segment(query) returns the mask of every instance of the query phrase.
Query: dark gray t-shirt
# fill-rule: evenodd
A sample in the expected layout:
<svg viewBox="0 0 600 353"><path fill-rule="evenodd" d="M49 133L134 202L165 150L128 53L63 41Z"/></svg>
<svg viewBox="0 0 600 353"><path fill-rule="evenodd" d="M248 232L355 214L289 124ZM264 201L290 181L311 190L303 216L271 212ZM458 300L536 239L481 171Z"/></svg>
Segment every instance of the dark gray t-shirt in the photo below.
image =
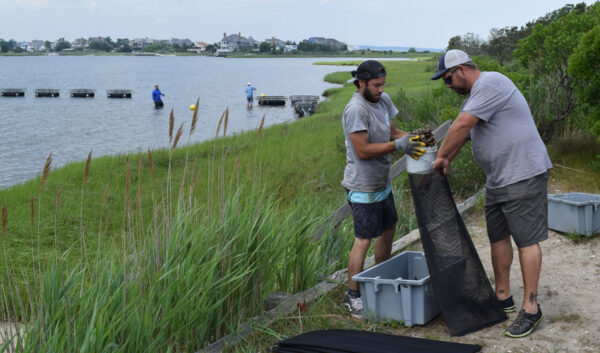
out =
<svg viewBox="0 0 600 353"><path fill-rule="evenodd" d="M537 130L528 105L524 97L511 80L499 72L481 72L460 110L476 116L480 121L470 131L474 159L483 170L487 177L486 188L498 188L518 182L543 173L552 167L546 148Z"/></svg>
<svg viewBox="0 0 600 353"><path fill-rule="evenodd" d="M381 191L389 185L388 175L391 162L390 154L370 159L360 159L357 155L349 136L352 132L367 131L370 143L390 142L390 120L397 115L398 111L387 94L383 93L378 103L372 103L368 101L359 93L355 92L344 110L342 122L345 136L346 158L346 166L342 183L344 187L352 191L369 192Z"/></svg>

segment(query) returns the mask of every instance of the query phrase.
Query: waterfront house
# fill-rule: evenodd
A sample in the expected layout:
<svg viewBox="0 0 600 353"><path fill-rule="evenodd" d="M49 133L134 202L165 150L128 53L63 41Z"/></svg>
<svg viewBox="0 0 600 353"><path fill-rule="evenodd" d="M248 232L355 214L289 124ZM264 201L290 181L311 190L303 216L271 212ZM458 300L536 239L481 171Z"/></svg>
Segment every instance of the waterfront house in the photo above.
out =
<svg viewBox="0 0 600 353"><path fill-rule="evenodd" d="M77 38L79 39L75 39L72 43L72 48L83 48L87 47L89 41L84 38Z"/></svg>
<svg viewBox="0 0 600 353"><path fill-rule="evenodd" d="M186 50L189 52L203 53L206 51L206 47L209 45L207 43L203 42L199 41L201 42L195 42L192 46L192 47Z"/></svg>
<svg viewBox="0 0 600 353"><path fill-rule="evenodd" d="M247 38L241 35L241 31L240 33L227 36L226 33L223 33L223 37L219 43L219 50L217 50L217 54L223 54L230 53L236 50L252 50L258 48L258 41L255 40L250 36Z"/></svg>
<svg viewBox="0 0 600 353"><path fill-rule="evenodd" d="M155 39L150 39L146 37L147 38L136 38L131 41L131 47L133 51L140 51L150 45L159 43L159 41Z"/></svg>

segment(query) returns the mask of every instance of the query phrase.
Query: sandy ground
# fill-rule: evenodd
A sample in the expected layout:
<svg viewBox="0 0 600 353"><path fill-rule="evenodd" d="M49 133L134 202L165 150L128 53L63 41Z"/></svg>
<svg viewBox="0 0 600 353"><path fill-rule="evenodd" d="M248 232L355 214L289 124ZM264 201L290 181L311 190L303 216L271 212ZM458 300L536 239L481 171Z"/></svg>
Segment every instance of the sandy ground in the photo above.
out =
<svg viewBox="0 0 600 353"><path fill-rule="evenodd" d="M15 324L13 323L6 322L0 321L0 345L8 338L9 338L16 332L15 329Z"/></svg>
<svg viewBox="0 0 600 353"><path fill-rule="evenodd" d="M507 321L461 337L450 337L441 315L418 330L415 336L428 337L436 337L457 342L478 344L483 346L482 353L523 352L600 352L600 237L577 244L563 235L550 231L548 240L540 243L543 255L543 262L538 294L538 300L542 309L544 320L529 337L516 339L503 336L504 331L516 317L518 313L511 313ZM493 284L493 273L490 256L490 249L484 225L469 225L468 229L487 273ZM517 250L514 246L514 259L511 271L511 292L519 310L523 299L523 288Z"/></svg>

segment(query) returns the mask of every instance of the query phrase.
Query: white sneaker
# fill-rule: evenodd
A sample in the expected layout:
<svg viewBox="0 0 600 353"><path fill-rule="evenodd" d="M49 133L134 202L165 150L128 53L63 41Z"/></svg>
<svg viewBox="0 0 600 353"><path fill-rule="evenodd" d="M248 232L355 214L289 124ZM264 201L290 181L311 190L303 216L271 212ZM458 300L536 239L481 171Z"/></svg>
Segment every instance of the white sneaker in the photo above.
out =
<svg viewBox="0 0 600 353"><path fill-rule="evenodd" d="M345 296L344 305L349 309L351 316L357 319L361 319L362 318L363 306L362 299L359 297L354 297L350 295L348 291L345 294Z"/></svg>

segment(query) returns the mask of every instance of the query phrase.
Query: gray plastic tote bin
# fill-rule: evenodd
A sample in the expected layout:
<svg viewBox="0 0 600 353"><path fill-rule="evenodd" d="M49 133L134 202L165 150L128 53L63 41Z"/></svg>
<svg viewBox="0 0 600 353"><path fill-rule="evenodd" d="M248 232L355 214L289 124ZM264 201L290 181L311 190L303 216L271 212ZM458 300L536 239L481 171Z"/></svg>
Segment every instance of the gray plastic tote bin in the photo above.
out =
<svg viewBox="0 0 600 353"><path fill-rule="evenodd" d="M582 235L590 235L600 232L600 195L584 193L566 193L564 194L552 194L548 195L548 227L556 231L576 233Z"/></svg>
<svg viewBox="0 0 600 353"><path fill-rule="evenodd" d="M403 321L406 326L423 325L439 314L440 310L434 296L424 252L405 251L375 266L352 277L354 281L359 282L363 307L363 315L366 319L381 321Z"/></svg>

